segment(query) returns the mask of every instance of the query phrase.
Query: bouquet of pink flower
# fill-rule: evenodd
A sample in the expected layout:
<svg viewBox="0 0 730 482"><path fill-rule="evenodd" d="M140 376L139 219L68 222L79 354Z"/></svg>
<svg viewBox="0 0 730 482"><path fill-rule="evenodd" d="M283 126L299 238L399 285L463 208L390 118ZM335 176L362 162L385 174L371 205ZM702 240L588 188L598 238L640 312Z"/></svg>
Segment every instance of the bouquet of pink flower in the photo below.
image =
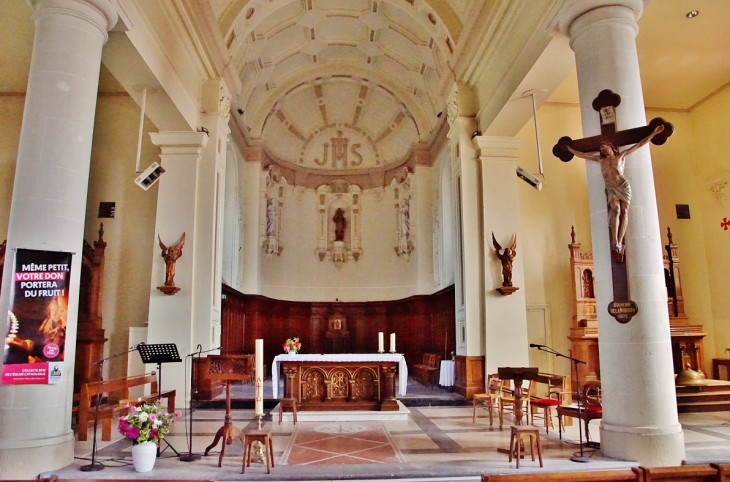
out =
<svg viewBox="0 0 730 482"><path fill-rule="evenodd" d="M298 353L301 349L301 344L298 337L293 338L285 340L287 341L283 344L283 348L286 353Z"/></svg>
<svg viewBox="0 0 730 482"><path fill-rule="evenodd" d="M129 414L120 418L118 428L120 433L133 440L134 445L145 442L153 442L158 445L175 421L174 416L178 417L183 416L181 412L171 414L165 411L160 405L158 400L152 404L143 404L139 406L126 404L129 409Z"/></svg>

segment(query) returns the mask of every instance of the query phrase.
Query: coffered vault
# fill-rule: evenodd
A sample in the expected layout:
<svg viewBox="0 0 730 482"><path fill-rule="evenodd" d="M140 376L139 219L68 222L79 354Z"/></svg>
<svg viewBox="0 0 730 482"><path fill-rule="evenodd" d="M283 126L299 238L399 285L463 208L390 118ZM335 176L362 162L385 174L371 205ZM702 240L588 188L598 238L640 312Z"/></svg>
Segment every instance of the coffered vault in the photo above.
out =
<svg viewBox="0 0 730 482"><path fill-rule="evenodd" d="M308 0L252 1L218 0L210 1L231 56L233 69L240 73L242 87L237 96L237 104L244 112L244 122L252 138L268 137L282 130L271 125L274 116L292 136L306 138L332 123L343 102L354 104L359 98L384 109L380 119L380 127L366 126L368 111L362 119L347 105L347 114L339 122L357 127L370 141L389 136L391 143L402 145L429 139L444 105L444 79L453 78L449 63L461 30L461 20L448 2L428 2L420 0ZM384 154L390 162L406 153L399 147L396 153ZM311 98L307 109L293 108L304 97ZM454 3L463 13L470 2L463 1ZM285 157L291 161L301 161L299 153L293 154Z"/></svg>

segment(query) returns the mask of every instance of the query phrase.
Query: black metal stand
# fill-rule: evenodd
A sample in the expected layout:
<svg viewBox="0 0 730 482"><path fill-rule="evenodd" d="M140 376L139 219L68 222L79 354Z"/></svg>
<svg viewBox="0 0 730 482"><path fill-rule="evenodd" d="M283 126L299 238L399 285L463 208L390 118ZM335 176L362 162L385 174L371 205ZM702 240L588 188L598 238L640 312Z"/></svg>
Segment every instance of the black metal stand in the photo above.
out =
<svg viewBox="0 0 730 482"><path fill-rule="evenodd" d="M85 472L98 471L102 470L106 467L101 463L96 462L97 437L98 415L99 406L101 402L102 394L100 390L98 390L96 395L94 417L94 425L92 447L92 455L91 464L85 465L80 467L79 470ZM119 353L97 361L91 365L99 365L99 383L103 382L103 366L104 362L118 357L126 355L140 348L141 344L130 348L130 349L125 352ZM89 427L79 427L78 430L87 430Z"/></svg>
<svg viewBox="0 0 730 482"><path fill-rule="evenodd" d="M141 358L144 364L153 363L157 363L158 383L158 393L162 393L162 364L167 363L182 362L178 352L176 344L172 343L168 344L143 344L138 346L138 350ZM166 439L162 438L161 442L165 442L166 446L161 452L158 446L158 457L169 447L179 458L180 454Z"/></svg>
<svg viewBox="0 0 730 482"><path fill-rule="evenodd" d="M592 458L584 456L583 450L582 431L582 407L581 400L582 396L580 384L580 379L578 375L578 364L581 363L585 364L585 362L576 358L570 357L558 352L550 347L543 345L536 345L532 344L529 346L553 355L557 357L565 358L571 361L575 372L576 388L578 403L578 415L579 435L580 455L575 455L569 460L580 463L587 463L592 461Z"/></svg>
<svg viewBox="0 0 730 482"><path fill-rule="evenodd" d="M190 462L198 460L203 457L199 454L192 453L193 423L193 395L198 392L193 390L195 377L194 376L195 365L194 361L197 354L198 358L202 353L202 346L198 343L196 352L191 353L188 357L191 357L191 370L190 385L191 391L190 395L188 415L189 419L188 448L188 454L180 455L179 460L185 462Z"/></svg>

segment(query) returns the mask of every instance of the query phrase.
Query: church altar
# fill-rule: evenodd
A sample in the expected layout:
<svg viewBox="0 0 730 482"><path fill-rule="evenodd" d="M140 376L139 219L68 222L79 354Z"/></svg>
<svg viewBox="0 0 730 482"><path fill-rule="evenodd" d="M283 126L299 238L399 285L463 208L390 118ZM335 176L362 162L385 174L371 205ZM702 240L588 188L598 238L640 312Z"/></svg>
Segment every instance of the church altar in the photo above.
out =
<svg viewBox="0 0 730 482"><path fill-rule="evenodd" d="M273 397L278 399L279 364L284 375L284 398L295 398L299 405L298 410L370 410L393 411L399 409L395 390L395 373L397 368L399 376L399 395L406 395L408 371L404 356L400 354L302 354L293 355L282 354L274 358L272 368Z"/></svg>

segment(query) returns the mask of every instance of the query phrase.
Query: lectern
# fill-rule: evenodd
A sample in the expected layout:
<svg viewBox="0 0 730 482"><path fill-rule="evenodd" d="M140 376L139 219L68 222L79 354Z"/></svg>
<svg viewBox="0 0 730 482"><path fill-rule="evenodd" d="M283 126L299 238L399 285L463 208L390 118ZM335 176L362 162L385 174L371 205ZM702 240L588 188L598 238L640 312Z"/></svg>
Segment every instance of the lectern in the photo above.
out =
<svg viewBox="0 0 730 482"><path fill-rule="evenodd" d="M515 425L522 425L522 382L525 380L534 380L538 379L538 375L539 369L536 367L500 367L498 370L499 379L504 380L513 380L514 388L514 411Z"/></svg>
<svg viewBox="0 0 730 482"><path fill-rule="evenodd" d="M539 369L536 367L499 367L498 372L499 380L513 380L514 388L513 396L514 400L513 410L515 421L515 425L522 425L522 382L525 380L537 380ZM497 451L501 453L510 453L511 449L506 449L498 448ZM515 453L511 455L517 456L521 451L523 454L525 450L517 451L515 447ZM520 438L518 444L522 443Z"/></svg>

